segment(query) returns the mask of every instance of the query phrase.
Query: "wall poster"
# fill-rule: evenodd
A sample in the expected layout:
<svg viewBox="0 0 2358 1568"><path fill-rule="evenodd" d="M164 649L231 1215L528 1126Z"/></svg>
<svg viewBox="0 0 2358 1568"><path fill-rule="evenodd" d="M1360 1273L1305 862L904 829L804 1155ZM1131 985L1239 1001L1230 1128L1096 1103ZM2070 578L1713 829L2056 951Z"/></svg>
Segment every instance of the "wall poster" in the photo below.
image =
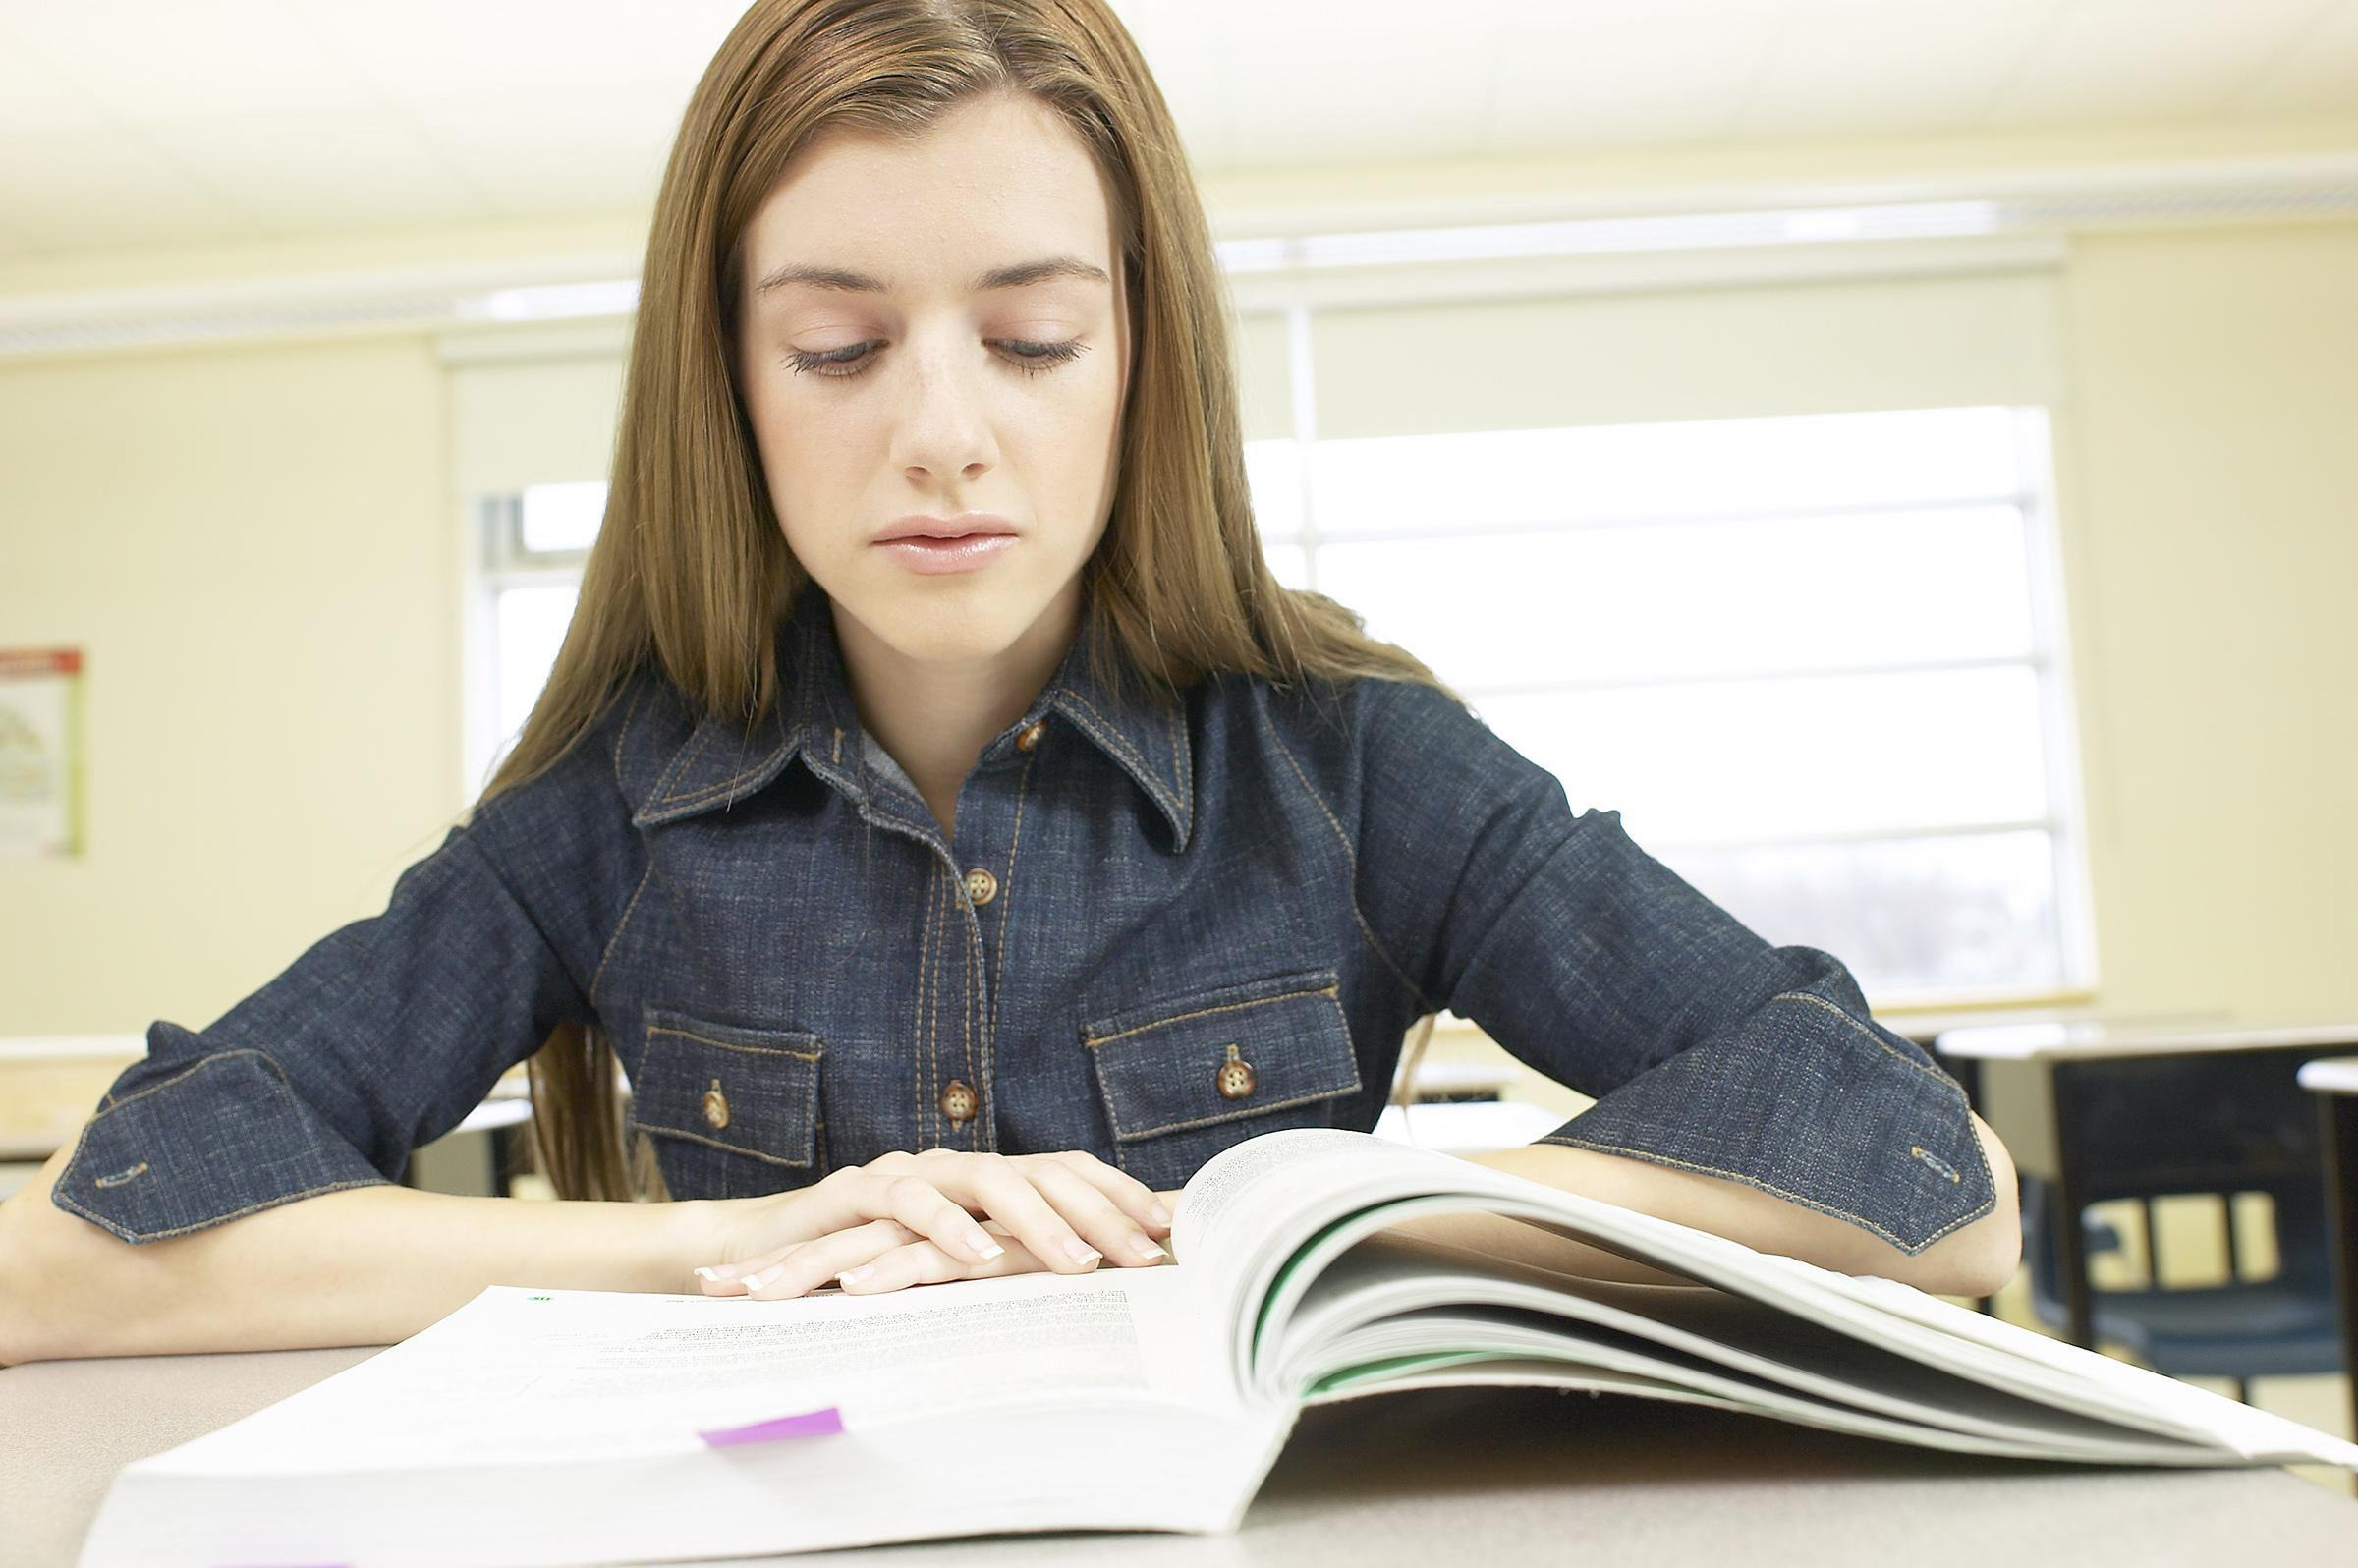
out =
<svg viewBox="0 0 2358 1568"><path fill-rule="evenodd" d="M0 861L79 856L83 851L82 649L0 649Z"/></svg>

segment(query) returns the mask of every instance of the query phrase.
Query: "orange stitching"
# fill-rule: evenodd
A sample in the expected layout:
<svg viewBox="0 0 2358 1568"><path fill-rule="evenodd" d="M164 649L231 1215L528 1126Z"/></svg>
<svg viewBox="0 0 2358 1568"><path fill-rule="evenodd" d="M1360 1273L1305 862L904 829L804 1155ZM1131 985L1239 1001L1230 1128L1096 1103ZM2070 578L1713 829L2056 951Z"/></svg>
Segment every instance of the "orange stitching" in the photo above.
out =
<svg viewBox="0 0 2358 1568"><path fill-rule="evenodd" d="M1342 846L1351 872L1350 903L1354 919L1370 947L1427 1011L1440 1010L1390 956L1376 939L1358 904L1356 888L1357 865L1355 847L1333 813L1312 786L1302 768L1260 704L1255 704L1256 718L1296 776L1306 794L1329 823Z"/></svg>
<svg viewBox="0 0 2358 1568"><path fill-rule="evenodd" d="M251 1047L238 1047L209 1053L168 1079L115 1101L110 1092L107 1104L84 1125L65 1169L70 1169L83 1158L92 1133L107 1115L186 1079L213 1063L235 1056L255 1056L278 1078L280 1088L304 1110L309 1109L294 1092L282 1068L269 1053ZM150 1242L193 1232L304 1198L360 1187L392 1184L388 1178L379 1177L324 1184L290 1194L276 1195L255 1204L192 1224L158 1231L136 1231L129 1233ZM119 1236L124 1234L98 1213L74 1202L69 1190L60 1185L53 1195L60 1205Z"/></svg>
<svg viewBox="0 0 2358 1568"><path fill-rule="evenodd" d="M1095 1082L1109 1123L1115 1135L1117 1159L1121 1151L1120 1145L1130 1137L1124 1132L1119 1119L1117 1105L1105 1073L1093 1062L1091 1075ZM1088 1048L1088 1043L1085 1038L1083 1047Z"/></svg>
<svg viewBox="0 0 2358 1568"><path fill-rule="evenodd" d="M377 1185L394 1186L388 1178L344 1181L308 1188L303 1191L279 1196L196 1223L154 1231L134 1231L130 1233L146 1242L168 1239L197 1231L291 1202L327 1193ZM53 1192L53 1202L117 1236L124 1234L99 1214L76 1203L69 1192L61 1188Z"/></svg>
<svg viewBox="0 0 2358 1568"><path fill-rule="evenodd" d="M913 1061L912 1082L915 1131L913 1140L920 1148L926 1145L925 1106L926 1068L922 1065L929 1011L926 998L929 969L928 958L936 909L933 884L928 881L916 985L916 1016L913 1021L912 1040L920 1059Z"/></svg>
<svg viewBox="0 0 2358 1568"><path fill-rule="evenodd" d="M251 1055L259 1058L278 1078L291 1096L294 1092L282 1067L266 1052L253 1047L237 1047L210 1052L173 1076L133 1093L114 1103L108 1105L93 1117L87 1125L93 1126L106 1115L180 1082L212 1063L234 1056Z"/></svg>
<svg viewBox="0 0 2358 1568"><path fill-rule="evenodd" d="M761 756L756 763L725 780L686 796L674 795L665 797L659 804L664 809L695 805L723 794L765 771L776 761L789 743L782 741Z"/></svg>
<svg viewBox="0 0 2358 1568"><path fill-rule="evenodd" d="M967 990L961 1012L963 1048L962 1061L966 1071L975 1081L974 1086L977 1101L976 1123L982 1119L982 1087L975 1068L973 1027L981 1003L977 991L981 974L982 946L979 918L969 903L966 910L971 939L967 956ZM976 1135L970 1130L970 1139Z"/></svg>
<svg viewBox="0 0 2358 1568"><path fill-rule="evenodd" d="M1285 992L1263 998L1255 998L1173 1015L1105 1036L1092 1036L1084 1029L1084 1045L1092 1049L1139 1034L1193 1019L1308 996L1336 996L1338 987L1333 984L1324 987Z"/></svg>
<svg viewBox="0 0 2358 1568"><path fill-rule="evenodd" d="M1077 691L1066 687L1065 693L1102 727L1109 731L1109 740L1141 765L1140 770L1160 781L1146 764L1142 754L1104 713Z"/></svg>
<svg viewBox="0 0 2358 1568"><path fill-rule="evenodd" d="M618 789L622 784L622 759L628 733L639 705L645 698L647 688L645 683L641 683L634 692L630 702L626 708L622 723L618 729L612 755L614 773Z"/></svg>
<svg viewBox="0 0 2358 1568"><path fill-rule="evenodd" d="M780 1055L811 1062L818 1062L823 1052L799 1050L786 1046L769 1046L724 1041L671 1026L650 1024L646 1029L647 1036L670 1035L719 1048L758 1055Z"/></svg>
<svg viewBox="0 0 2358 1568"><path fill-rule="evenodd" d="M674 803L668 792L674 781L684 773L709 739L709 725L701 721L692 736L690 745L658 781L652 794L658 804L669 805Z"/></svg>
<svg viewBox="0 0 2358 1568"><path fill-rule="evenodd" d="M1117 1144L1249 1118L1360 1092L1364 1085L1357 1068L1356 1049L1351 1043L1349 1021L1331 987L1316 992L1297 992L1290 995L1327 995L1335 1010L1345 1042L1344 1058L1350 1069L1351 1080L1348 1086L1207 1117L1130 1132L1123 1131L1113 1109L1113 1098L1103 1071L1096 1074L1102 1098L1106 1101L1108 1119L1114 1128Z"/></svg>
<svg viewBox="0 0 2358 1568"><path fill-rule="evenodd" d="M1175 825L1183 821L1186 813L1169 792L1169 787L1154 772L1135 747L1111 727L1111 721L1104 718L1086 700L1067 690L1066 694L1086 711L1073 717L1104 745L1114 750L1135 766L1138 782L1173 816Z"/></svg>
<svg viewBox="0 0 2358 1568"><path fill-rule="evenodd" d="M921 1101L925 1101L925 1093L938 1077L940 1060L938 1019L942 1004L940 972L943 952L948 944L947 916L956 898L948 884L954 872L945 865L936 868L937 879L933 884L939 894L937 907L944 914L938 928L941 939L932 946L929 1006L927 1012L927 1064L926 1076L920 1087ZM936 1129L928 1142L938 1145L946 1134L938 1125L939 1112L937 1103L926 1101L937 1118Z"/></svg>
<svg viewBox="0 0 2358 1568"><path fill-rule="evenodd" d="M1829 1012L1866 1037L1887 1054L1933 1079L1944 1088L1953 1090L1962 1097L1962 1089L1953 1080L1937 1068L1897 1050L1855 1018L1825 999L1807 992L1789 991L1771 996L1770 1001L1797 1001L1809 1003Z"/></svg>
<svg viewBox="0 0 2358 1568"><path fill-rule="evenodd" d="M1030 776L1037 761L1037 754L1028 756L1019 781L1019 790L1011 848L1007 863L1008 872L1002 898L1000 946L994 969L991 993L991 1009L986 1038L986 1049L994 1042L998 1024L1000 1000L1003 993L1005 953L1014 874Z"/></svg>
<svg viewBox="0 0 2358 1568"><path fill-rule="evenodd" d="M1182 805L1182 837L1191 833L1193 812L1191 753L1184 731L1184 708L1174 707L1169 716L1175 774L1178 781L1178 797Z"/></svg>
<svg viewBox="0 0 2358 1568"><path fill-rule="evenodd" d="M795 1168L808 1168L812 1162L811 1157L794 1158L766 1153L757 1148L724 1143L683 1129L646 1121L642 1118L637 1124L644 1132L696 1143L724 1151L750 1156L769 1163ZM802 1125L815 1132L815 1124L805 1118Z"/></svg>
<svg viewBox="0 0 2358 1568"><path fill-rule="evenodd" d="M1985 1205L1931 1234L1913 1252L1893 1233L1861 1216L1736 1171L1687 1161L1560 1133L1544 1135L1538 1142L1579 1148L1728 1179L1779 1197L1817 1211L1851 1222L1886 1241L1907 1256L1915 1257L1954 1230L1994 1210L1994 1193Z"/></svg>
<svg viewBox="0 0 2358 1568"><path fill-rule="evenodd" d="M1355 1092L1361 1087L1355 1070L1352 1084L1346 1087L1304 1095L1288 1100L1272 1102L1230 1113L1164 1125L1125 1134L1117 1133L1117 1137L1134 1141L1250 1118Z"/></svg>
<svg viewBox="0 0 2358 1568"><path fill-rule="evenodd" d="M597 1005L597 992L604 971L617 947L638 901L651 877L655 863L650 852L647 865L615 929L601 953L600 962L591 981L588 998L593 1013Z"/></svg>

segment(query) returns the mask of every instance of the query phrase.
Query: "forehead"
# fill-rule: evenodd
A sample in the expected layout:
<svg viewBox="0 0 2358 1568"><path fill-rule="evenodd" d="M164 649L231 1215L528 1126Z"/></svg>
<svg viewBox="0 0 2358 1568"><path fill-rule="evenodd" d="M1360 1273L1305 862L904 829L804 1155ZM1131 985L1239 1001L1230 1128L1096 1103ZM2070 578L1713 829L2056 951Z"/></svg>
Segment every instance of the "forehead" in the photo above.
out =
<svg viewBox="0 0 2358 1568"><path fill-rule="evenodd" d="M1057 252L1110 269L1110 201L1097 163L1070 126L1043 103L1016 95L997 95L958 105L915 139L841 128L824 133L798 151L747 228L745 254L749 282L783 266L842 267L875 278L894 290L966 286L986 267Z"/></svg>

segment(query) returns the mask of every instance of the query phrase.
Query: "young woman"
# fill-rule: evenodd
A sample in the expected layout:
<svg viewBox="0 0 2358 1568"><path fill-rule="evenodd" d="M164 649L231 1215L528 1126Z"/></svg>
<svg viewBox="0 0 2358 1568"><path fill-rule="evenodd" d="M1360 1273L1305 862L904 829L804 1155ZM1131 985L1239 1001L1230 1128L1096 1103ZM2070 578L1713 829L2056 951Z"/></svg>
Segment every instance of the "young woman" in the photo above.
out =
<svg viewBox="0 0 2358 1568"><path fill-rule="evenodd" d="M1836 960L1751 935L1489 732L1411 655L1367 638L1348 611L1271 580L1248 504L1223 293L1179 141L1144 61L1099 0L763 0L738 23L691 99L651 224L606 520L548 690L470 820L402 876L384 915L338 929L204 1032L159 1022L80 1140L4 1209L9 1357L377 1343L411 1333L494 1282L774 1296L1161 1260L1174 1192L1218 1148L1276 1127L1374 1125L1412 1025L1449 1007L1598 1104L1543 1142L1484 1161L1825 1264L1962 1293L1995 1288L2019 1251L2006 1154L1923 1052L1876 1024ZM530 1057L543 1155L563 1199L667 1194L671 1203L524 1203L414 1193L388 1180ZM1431 1227L1457 1239L1575 1253L1502 1223Z"/></svg>

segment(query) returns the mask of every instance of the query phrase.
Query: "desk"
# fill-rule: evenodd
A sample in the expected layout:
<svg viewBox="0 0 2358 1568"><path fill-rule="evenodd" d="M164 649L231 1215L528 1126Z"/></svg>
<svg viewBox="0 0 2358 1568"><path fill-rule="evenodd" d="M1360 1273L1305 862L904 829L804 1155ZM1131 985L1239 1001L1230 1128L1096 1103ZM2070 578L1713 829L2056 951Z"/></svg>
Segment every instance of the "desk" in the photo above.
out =
<svg viewBox="0 0 2358 1568"><path fill-rule="evenodd" d="M2127 1128L2119 1152L2088 1126L2087 1112L2106 1091L2163 1075L2200 1073L2289 1084L2302 1061L2358 1047L2358 1022L2231 1026L2209 1022L2081 1021L1955 1029L1942 1032L1934 1042L1937 1055L1962 1064L1978 1111L2005 1144L2020 1173L2051 1183L2051 1214L2071 1341L2093 1349L2093 1315L2082 1220L2091 1170L2143 1157L2144 1131ZM2228 1164L2136 1171L2169 1179L2186 1191L2233 1191L2238 1178L2317 1179L2310 1164L2293 1165L2282 1151L2254 1145ZM2213 1084L2206 1098L2187 1107L2189 1114L2224 1115L2233 1109L2233 1091ZM2236 1268L2231 1223L2225 1237L2230 1273ZM2168 1181L2156 1180L2156 1190L2171 1190Z"/></svg>
<svg viewBox="0 0 2358 1568"><path fill-rule="evenodd" d="M2358 1433L2358 1057L2313 1059L2300 1066L2297 1083L2320 1095L2321 1128L2325 1149L2329 1224L2332 1237L2334 1281L2340 1320L2343 1361L2349 1379L2353 1431Z"/></svg>
<svg viewBox="0 0 2358 1568"><path fill-rule="evenodd" d="M2004 1461L1885 1444L1743 1416L1643 1400L1502 1388L1399 1393L1307 1411L1236 1538L1080 1534L927 1542L770 1560L857 1568L950 1568L1131 1561L1225 1568L1431 1568L1465 1561L1474 1546L1491 1561L1609 1568L1807 1563L1830 1568L1972 1568L2070 1555L2076 1568L2208 1568L2256 1556L2276 1568L2352 1563L2358 1502L2277 1469L2166 1471ZM23 1568L70 1565L114 1473L129 1460L175 1445L270 1404L373 1353L345 1350L41 1363L0 1371L0 1565Z"/></svg>
<svg viewBox="0 0 2358 1568"><path fill-rule="evenodd" d="M1546 1108L1517 1102L1437 1100L1405 1106L1386 1105L1373 1130L1376 1136L1460 1155L1521 1147L1556 1130L1567 1119Z"/></svg>

